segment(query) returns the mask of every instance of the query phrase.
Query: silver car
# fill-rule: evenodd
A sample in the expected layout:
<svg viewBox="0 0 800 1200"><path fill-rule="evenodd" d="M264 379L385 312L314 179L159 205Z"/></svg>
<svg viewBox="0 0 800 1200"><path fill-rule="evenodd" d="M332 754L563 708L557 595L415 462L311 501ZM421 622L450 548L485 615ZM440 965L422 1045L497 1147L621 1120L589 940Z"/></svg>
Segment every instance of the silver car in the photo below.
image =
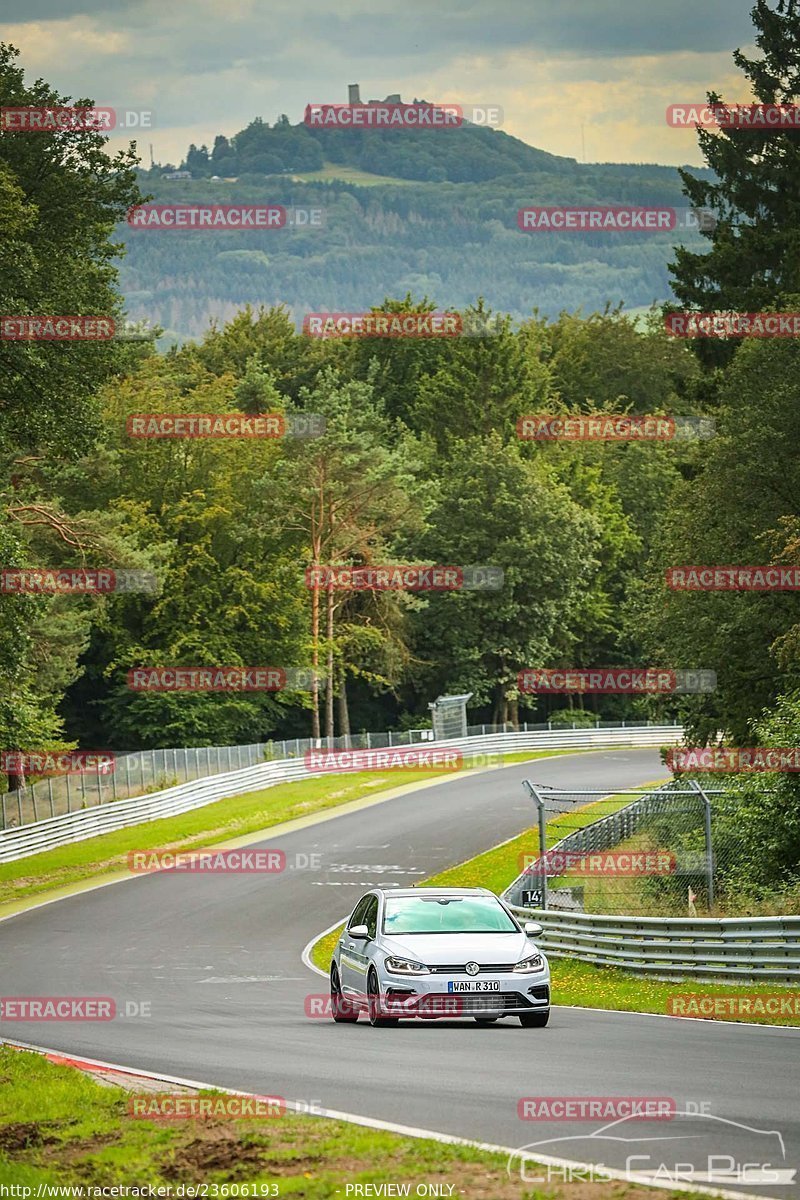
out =
<svg viewBox="0 0 800 1200"><path fill-rule="evenodd" d="M330 968L331 1010L334 1021L353 1023L364 1010L373 1026L394 1025L402 1018L472 1017L480 1024L489 1024L504 1016L517 1016L524 1027L542 1027L548 1024L550 1005L550 976L546 957L530 939L542 933L541 926L529 923L522 928L505 904L486 888L422 888L406 889L375 889L362 896L351 914L335 950Z"/></svg>

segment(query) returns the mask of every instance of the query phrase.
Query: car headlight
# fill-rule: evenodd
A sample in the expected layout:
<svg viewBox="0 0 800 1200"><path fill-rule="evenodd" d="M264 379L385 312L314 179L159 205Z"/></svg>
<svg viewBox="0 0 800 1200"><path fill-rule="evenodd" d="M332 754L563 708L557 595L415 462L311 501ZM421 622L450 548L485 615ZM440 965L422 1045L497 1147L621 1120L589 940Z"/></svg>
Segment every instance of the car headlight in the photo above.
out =
<svg viewBox="0 0 800 1200"><path fill-rule="evenodd" d="M520 961L514 966L513 971L519 973L536 973L543 969L544 965L544 959L542 955L538 953Z"/></svg>
<svg viewBox="0 0 800 1200"><path fill-rule="evenodd" d="M423 964L413 960L409 960L393 957L388 957L385 961L384 965L386 970L391 973L401 975L421 975L429 973L429 969Z"/></svg>

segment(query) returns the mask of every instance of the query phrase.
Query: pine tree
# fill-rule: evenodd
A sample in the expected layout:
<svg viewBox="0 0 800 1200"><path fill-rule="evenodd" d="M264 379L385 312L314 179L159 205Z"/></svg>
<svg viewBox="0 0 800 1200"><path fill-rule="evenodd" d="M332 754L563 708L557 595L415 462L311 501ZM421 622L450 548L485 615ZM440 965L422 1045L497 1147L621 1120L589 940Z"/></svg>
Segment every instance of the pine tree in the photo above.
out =
<svg viewBox="0 0 800 1200"><path fill-rule="evenodd" d="M800 129L787 126L773 129L723 128L716 130L697 129L700 148L715 177L701 180L685 170L680 171L686 193L694 206L714 209L718 219L715 229L704 234L711 242L710 253L701 253L678 246L671 268L674 292L682 306L701 311L757 311L780 308L787 298L800 293ZM734 51L734 62L743 71L758 103L794 105L800 93L800 19L796 0L780 0L775 9L765 0L758 0L752 12L760 58L750 59L740 50ZM696 348L707 363L722 363L733 354L737 342L699 342ZM707 98L712 106L723 103L721 95L710 91Z"/></svg>

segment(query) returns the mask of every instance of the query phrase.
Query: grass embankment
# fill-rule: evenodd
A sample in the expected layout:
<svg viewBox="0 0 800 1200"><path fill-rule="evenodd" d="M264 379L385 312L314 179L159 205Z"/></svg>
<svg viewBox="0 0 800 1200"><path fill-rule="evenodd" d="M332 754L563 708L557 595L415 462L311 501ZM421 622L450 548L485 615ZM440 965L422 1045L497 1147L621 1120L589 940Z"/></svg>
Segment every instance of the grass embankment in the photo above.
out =
<svg viewBox="0 0 800 1200"><path fill-rule="evenodd" d="M76 1068L50 1063L44 1057L0 1046L0 1178L5 1186L29 1187L33 1197L41 1184L64 1187L162 1185L176 1193L180 1185L199 1187L198 1196L226 1195L216 1184L263 1185L257 1193L301 1200L332 1200L344 1196L346 1184L409 1184L412 1196L418 1184L441 1185L440 1194L473 1200L523 1200L534 1194L542 1200L565 1200L576 1192L564 1184L537 1185L536 1193L518 1177L507 1176L505 1155L396 1135L332 1120L291 1114L265 1119L146 1120L128 1115L130 1094L122 1088L102 1086ZM648 1200L654 1194L646 1188L614 1183L580 1185L582 1200ZM687 1200L687 1194L659 1192L659 1196ZM546 1171L527 1165L528 1177Z"/></svg>
<svg viewBox="0 0 800 1200"><path fill-rule="evenodd" d="M736 995L791 999L800 1010L799 989L745 984L736 987L722 983L703 983L690 979L677 983L642 977L621 969L598 967L575 959L556 957L551 959L552 998L555 1005L662 1014L667 1014L674 998L689 995L730 999ZM530 830L474 858L425 880L423 886L463 887L483 886L499 894L521 873L524 858L539 854L538 830ZM630 795L611 797L552 818L547 824L547 848L551 847L568 833L630 802ZM335 946L344 926L340 925L315 943L310 955L314 964L327 973ZM800 1026L799 1010L795 1015L778 1015L737 1013L733 1019L751 1023L790 1026ZM721 1013L711 1019L725 1019L725 1013ZM687 1015L693 1015L692 1007L687 1007Z"/></svg>
<svg viewBox="0 0 800 1200"><path fill-rule="evenodd" d="M97 877L98 881L127 870L127 853L133 850L156 849L196 849L255 834L277 824L306 817L395 788L453 776L453 771L393 768L389 770L336 775L327 774L221 800L176 816L164 818L53 849L15 862L0 865L0 916L4 904L29 899ZM502 765L580 751L551 750L516 752L502 757Z"/></svg>
<svg viewBox="0 0 800 1200"><path fill-rule="evenodd" d="M369 173L357 167L326 162L321 169L310 171L302 171L298 173L293 173L292 179L304 183L311 183L322 181L338 180L361 186L378 186L383 185L410 186L417 185L419 181Z"/></svg>

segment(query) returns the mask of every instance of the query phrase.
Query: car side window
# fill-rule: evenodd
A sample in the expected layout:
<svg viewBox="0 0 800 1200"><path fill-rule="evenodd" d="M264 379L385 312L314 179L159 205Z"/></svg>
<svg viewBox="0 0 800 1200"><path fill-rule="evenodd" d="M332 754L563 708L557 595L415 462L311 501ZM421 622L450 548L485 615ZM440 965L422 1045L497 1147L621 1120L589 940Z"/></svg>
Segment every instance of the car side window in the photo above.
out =
<svg viewBox="0 0 800 1200"><path fill-rule="evenodd" d="M377 931L377 921L379 904L377 896L368 897L368 905L364 916L363 921L367 926L369 938L375 939Z"/></svg>
<svg viewBox="0 0 800 1200"><path fill-rule="evenodd" d="M358 902L348 923L348 930L357 925L366 923L365 918L365 914L371 897L365 896Z"/></svg>

